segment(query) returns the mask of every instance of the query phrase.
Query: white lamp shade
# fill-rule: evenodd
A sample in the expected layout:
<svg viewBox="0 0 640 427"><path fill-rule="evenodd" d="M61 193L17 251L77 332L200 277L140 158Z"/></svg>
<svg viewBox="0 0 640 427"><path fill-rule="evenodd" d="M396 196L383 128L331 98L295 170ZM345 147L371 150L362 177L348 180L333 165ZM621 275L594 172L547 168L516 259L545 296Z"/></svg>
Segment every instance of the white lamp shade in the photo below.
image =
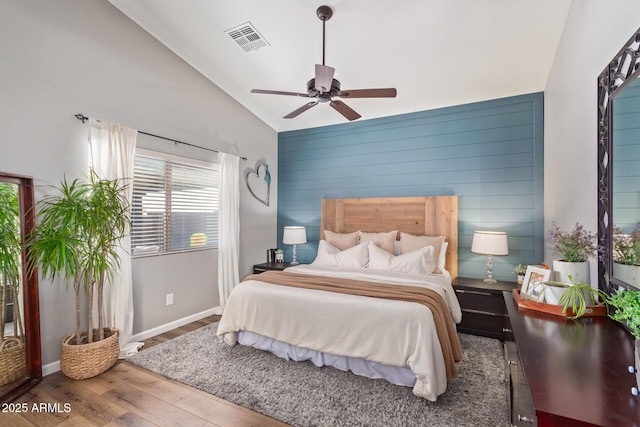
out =
<svg viewBox="0 0 640 427"><path fill-rule="evenodd" d="M299 244L303 244L307 242L306 231L305 226L288 226L284 228L283 243L284 244L294 245Z"/></svg>
<svg viewBox="0 0 640 427"><path fill-rule="evenodd" d="M471 252L486 255L508 255L508 248L507 235L505 232L483 231L474 231L472 242Z"/></svg>

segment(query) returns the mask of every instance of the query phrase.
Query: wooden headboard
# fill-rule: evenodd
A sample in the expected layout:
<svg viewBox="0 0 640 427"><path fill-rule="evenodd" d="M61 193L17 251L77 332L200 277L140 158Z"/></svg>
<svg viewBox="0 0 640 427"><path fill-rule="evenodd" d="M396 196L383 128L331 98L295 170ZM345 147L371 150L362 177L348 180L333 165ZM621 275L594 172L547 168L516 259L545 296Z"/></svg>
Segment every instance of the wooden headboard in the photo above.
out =
<svg viewBox="0 0 640 427"><path fill-rule="evenodd" d="M337 199L322 199L320 239L324 239L324 230L328 230L341 233L347 233L360 230L367 232L384 232L393 230L418 235L439 236L443 235L448 243L445 266L453 278L457 277L458 271L458 196L422 196L419 197L359 198Z"/></svg>

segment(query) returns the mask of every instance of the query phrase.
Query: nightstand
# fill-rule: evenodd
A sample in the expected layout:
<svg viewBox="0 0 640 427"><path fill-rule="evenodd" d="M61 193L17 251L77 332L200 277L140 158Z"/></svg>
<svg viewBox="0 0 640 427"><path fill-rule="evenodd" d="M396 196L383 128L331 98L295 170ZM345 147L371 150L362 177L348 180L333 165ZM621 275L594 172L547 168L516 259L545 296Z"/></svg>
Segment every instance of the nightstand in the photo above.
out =
<svg viewBox="0 0 640 427"><path fill-rule="evenodd" d="M271 270L281 271L291 266L291 263L286 262L282 263L268 262L266 263L257 264L253 266L253 274L259 274Z"/></svg>
<svg viewBox="0 0 640 427"><path fill-rule="evenodd" d="M520 286L515 282L508 282L500 281L494 284L487 284L481 279L462 278L458 276L453 283L454 289L462 310L462 322L456 326L459 332L495 338L502 340L514 340L502 291L509 291Z"/></svg>

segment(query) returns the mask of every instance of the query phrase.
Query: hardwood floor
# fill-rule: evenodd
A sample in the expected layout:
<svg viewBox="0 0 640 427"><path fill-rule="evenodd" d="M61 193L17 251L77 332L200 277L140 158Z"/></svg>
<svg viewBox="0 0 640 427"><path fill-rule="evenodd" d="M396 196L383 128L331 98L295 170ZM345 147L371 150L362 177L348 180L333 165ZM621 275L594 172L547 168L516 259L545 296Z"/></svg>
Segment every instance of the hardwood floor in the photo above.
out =
<svg viewBox="0 0 640 427"><path fill-rule="evenodd" d="M3 407L0 413L0 425L7 426L164 426L194 426L247 427L251 426L288 427L286 424L183 384L173 381L124 361L118 361L114 367L98 377L79 381L69 379L59 372L46 376L42 382L14 402L14 406ZM180 335L219 320L219 316L211 316L146 340L143 350Z"/></svg>

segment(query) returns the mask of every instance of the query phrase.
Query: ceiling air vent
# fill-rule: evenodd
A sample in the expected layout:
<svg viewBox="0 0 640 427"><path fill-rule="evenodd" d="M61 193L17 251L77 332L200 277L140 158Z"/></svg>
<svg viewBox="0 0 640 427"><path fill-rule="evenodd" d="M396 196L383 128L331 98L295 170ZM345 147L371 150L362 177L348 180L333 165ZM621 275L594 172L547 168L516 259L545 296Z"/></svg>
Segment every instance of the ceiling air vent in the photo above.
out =
<svg viewBox="0 0 640 427"><path fill-rule="evenodd" d="M269 46L268 42L267 42L249 21L245 23L226 31L225 31L235 42L247 52L254 50L258 50L259 48Z"/></svg>

